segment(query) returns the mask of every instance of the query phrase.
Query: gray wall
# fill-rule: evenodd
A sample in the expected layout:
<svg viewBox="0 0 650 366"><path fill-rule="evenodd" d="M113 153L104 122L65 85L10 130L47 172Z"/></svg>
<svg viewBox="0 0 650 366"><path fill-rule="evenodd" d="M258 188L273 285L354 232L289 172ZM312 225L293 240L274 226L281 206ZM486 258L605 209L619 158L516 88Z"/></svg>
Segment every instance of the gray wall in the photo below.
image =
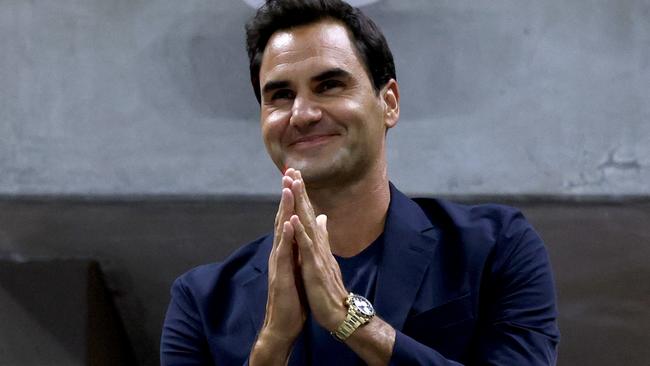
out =
<svg viewBox="0 0 650 366"><path fill-rule="evenodd" d="M390 175L400 188L410 193L545 194L650 194L650 106L650 0L542 1L473 1L385 0L363 7L383 28L395 53L402 94L402 120L389 135ZM241 0L187 1L65 0L38 2L4 0L0 4L0 194L268 194L277 192L278 174L265 154L258 129L257 106L248 82L247 63L243 47L243 23L254 11Z"/></svg>

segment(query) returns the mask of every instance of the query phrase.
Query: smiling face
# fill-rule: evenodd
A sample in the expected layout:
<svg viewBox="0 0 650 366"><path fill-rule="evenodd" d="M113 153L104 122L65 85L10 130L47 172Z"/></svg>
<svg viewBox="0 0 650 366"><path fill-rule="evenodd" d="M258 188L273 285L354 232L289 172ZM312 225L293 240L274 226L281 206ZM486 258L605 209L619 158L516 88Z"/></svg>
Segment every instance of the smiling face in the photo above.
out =
<svg viewBox="0 0 650 366"><path fill-rule="evenodd" d="M385 163L385 132L397 122L398 112L398 94L396 82L392 80L377 95L365 69L358 57L345 26L335 21L325 20L316 23L279 31L273 34L266 46L260 68L261 106L261 123L262 135L269 155L279 169L290 167L301 170L303 178L312 186L338 184L363 178L369 170Z"/></svg>

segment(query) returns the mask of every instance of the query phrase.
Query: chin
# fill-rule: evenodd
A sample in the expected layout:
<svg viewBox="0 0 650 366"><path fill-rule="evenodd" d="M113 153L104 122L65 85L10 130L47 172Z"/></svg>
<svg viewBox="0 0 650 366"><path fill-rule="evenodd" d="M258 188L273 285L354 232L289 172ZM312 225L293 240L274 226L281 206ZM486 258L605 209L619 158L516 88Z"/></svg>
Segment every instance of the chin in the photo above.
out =
<svg viewBox="0 0 650 366"><path fill-rule="evenodd" d="M358 175L364 175L368 164L363 159L359 159L360 156L353 154L347 149L340 149L332 154L326 154L324 151L320 156L302 157L295 159L288 158L286 161L287 167L293 168L299 170L306 184L313 186L323 186L343 184L349 181L353 181L359 178Z"/></svg>
<svg viewBox="0 0 650 366"><path fill-rule="evenodd" d="M302 168L294 168L301 171L301 174L305 183L308 188L332 187L344 185L359 178L353 174L354 171L343 165L338 165L334 163L327 164L319 165L311 164L302 165Z"/></svg>
<svg viewBox="0 0 650 366"><path fill-rule="evenodd" d="M291 161L287 162L287 167L299 170L306 184L313 184L325 180L329 180L331 176L336 175L336 167L331 163L327 163L320 161L315 161L302 160L298 161Z"/></svg>

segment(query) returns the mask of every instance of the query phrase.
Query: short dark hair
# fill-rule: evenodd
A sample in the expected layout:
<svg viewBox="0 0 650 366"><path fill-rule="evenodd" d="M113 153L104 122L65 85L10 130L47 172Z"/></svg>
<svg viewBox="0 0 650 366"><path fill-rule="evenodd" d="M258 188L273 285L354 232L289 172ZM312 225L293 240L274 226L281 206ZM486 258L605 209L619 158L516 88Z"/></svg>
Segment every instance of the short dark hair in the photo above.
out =
<svg viewBox="0 0 650 366"><path fill-rule="evenodd" d="M261 97L259 81L259 73L265 47L271 37L276 31L313 23L326 19L332 19L342 22L351 34L353 43L365 67L376 93L391 79L396 79L396 75L393 57L383 34L374 22L357 8L353 7L341 0L267 0L265 4L259 8L256 14L246 25L246 44L249 60L250 78L257 100L261 103Z"/></svg>

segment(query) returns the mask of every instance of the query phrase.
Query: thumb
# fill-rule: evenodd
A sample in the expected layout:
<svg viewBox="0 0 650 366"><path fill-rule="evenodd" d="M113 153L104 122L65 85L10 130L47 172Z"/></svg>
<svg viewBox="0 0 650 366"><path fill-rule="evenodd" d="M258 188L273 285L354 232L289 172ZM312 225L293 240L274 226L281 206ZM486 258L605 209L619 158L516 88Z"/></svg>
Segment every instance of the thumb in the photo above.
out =
<svg viewBox="0 0 650 366"><path fill-rule="evenodd" d="M316 217L316 220L317 226L319 230L324 236L326 238L328 237L327 222L328 217L324 214L321 214Z"/></svg>

